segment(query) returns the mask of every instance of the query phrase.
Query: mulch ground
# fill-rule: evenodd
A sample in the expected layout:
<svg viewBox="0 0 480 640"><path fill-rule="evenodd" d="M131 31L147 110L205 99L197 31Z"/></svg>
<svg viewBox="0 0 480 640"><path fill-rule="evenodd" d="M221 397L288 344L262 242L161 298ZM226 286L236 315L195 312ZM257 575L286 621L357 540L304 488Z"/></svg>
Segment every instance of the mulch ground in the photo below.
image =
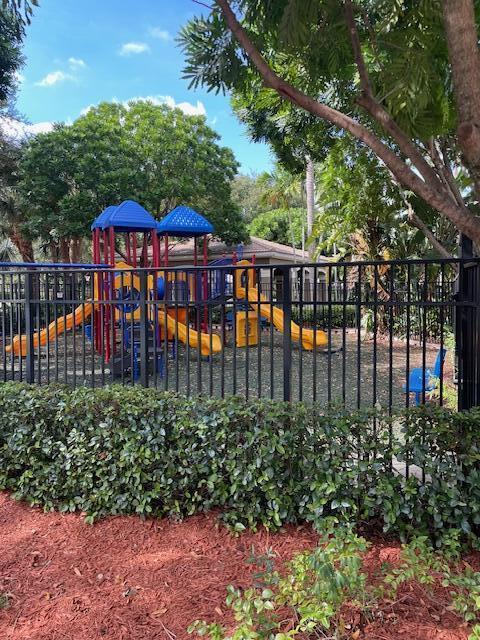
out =
<svg viewBox="0 0 480 640"><path fill-rule="evenodd" d="M318 536L308 527L286 527L284 532L275 534L246 532L239 537L232 537L224 527L218 526L216 514L194 516L180 523L163 520L144 521L136 517L108 518L92 526L86 525L79 514L46 513L14 501L6 493L0 493L0 592L8 593L9 605L0 611L0 640L94 640L98 639L131 640L158 639L172 640L188 638L186 628L195 619L219 620L228 625L233 621L224 605L226 585L250 586L253 568L246 561L254 545L257 556L272 547L280 564L298 551L315 546ZM400 593L396 602L382 605L382 619L364 627L354 638L374 640L467 640L468 630L457 617L445 608L445 594L440 587L433 596L416 587L406 586ZM382 541L372 547L365 560L365 569L373 574L385 562L395 563L398 559L398 546ZM479 565L478 556L468 560Z"/></svg>

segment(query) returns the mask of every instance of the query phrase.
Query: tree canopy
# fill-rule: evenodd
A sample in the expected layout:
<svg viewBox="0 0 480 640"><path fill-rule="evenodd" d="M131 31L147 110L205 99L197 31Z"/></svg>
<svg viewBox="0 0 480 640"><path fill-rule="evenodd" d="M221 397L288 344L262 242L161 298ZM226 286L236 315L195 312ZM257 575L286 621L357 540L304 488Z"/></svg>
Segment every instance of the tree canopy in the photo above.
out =
<svg viewBox="0 0 480 640"><path fill-rule="evenodd" d="M5 2L0 7L0 242L4 259L12 258L16 249L24 260L29 261L33 260L33 250L31 240L23 229L24 216L17 188L19 176L19 160L22 152L20 144L12 142L8 135L8 127L5 127L5 121L9 121L14 112L15 96L18 83L18 74L24 62L24 58L22 54L22 45L24 34L24 17L20 14L18 6L9 8Z"/></svg>
<svg viewBox="0 0 480 640"><path fill-rule="evenodd" d="M218 145L219 136L207 125L204 116L186 116L182 111L146 101L136 101L128 104L103 103L75 121L72 125L57 125L52 132L38 135L27 143L20 166L21 178L19 189L29 201L29 225L36 235L48 243L87 235L92 221L106 206L128 199L137 200L159 219L177 204L185 204L203 213L213 224L219 237L228 242L236 243L246 238L246 227L231 197L231 184L238 168L232 150Z"/></svg>
<svg viewBox="0 0 480 640"><path fill-rule="evenodd" d="M235 204L239 209L243 218L247 223L251 221L258 215L266 211L270 208L268 204L265 200L266 193L268 190L268 174L263 173L258 175L254 175L238 174L234 179L232 186L232 198Z"/></svg>
<svg viewBox="0 0 480 640"><path fill-rule="evenodd" d="M292 245L298 248L302 248L302 235L305 240L305 232L306 210L301 208L279 208L272 210L263 212L256 216L249 225L248 229L251 235L287 245Z"/></svg>
<svg viewBox="0 0 480 640"><path fill-rule="evenodd" d="M267 3L260 0L215 0L210 14L192 19L182 31L181 40L186 56L185 74L193 86L204 86L211 90L232 92L235 109L249 125L252 136L268 139L282 161L300 164L307 153L317 160L323 160L337 139L347 134L368 146L401 186L451 222L460 231L480 245L480 219L477 214L480 189L480 69L477 39L477 26L480 3L472 0L421 0L417 2L378 0L283 0ZM462 165L470 181L461 189L456 179L455 169Z"/></svg>
<svg viewBox="0 0 480 640"><path fill-rule="evenodd" d="M24 34L22 24L16 15L11 10L0 5L0 106L3 107L11 100L15 92L18 82L17 75L18 71L22 66L24 61L22 53L22 43Z"/></svg>

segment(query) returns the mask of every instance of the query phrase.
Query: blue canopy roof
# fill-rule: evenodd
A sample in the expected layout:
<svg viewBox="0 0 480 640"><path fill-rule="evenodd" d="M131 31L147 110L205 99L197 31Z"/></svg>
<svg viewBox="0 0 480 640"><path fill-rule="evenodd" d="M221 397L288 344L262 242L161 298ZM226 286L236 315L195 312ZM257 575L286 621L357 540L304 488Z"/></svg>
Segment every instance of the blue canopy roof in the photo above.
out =
<svg viewBox="0 0 480 640"><path fill-rule="evenodd" d="M157 222L150 213L139 204L131 200L126 200L116 207L112 207L112 209L102 222L102 229L113 227L116 231L125 232L146 231L156 229Z"/></svg>
<svg viewBox="0 0 480 640"><path fill-rule="evenodd" d="M108 218L110 214L113 210L115 210L117 205L113 205L105 208L97 217L94 221L91 226L91 230L93 230L97 228L101 229L103 228L103 224Z"/></svg>
<svg viewBox="0 0 480 640"><path fill-rule="evenodd" d="M179 237L194 237L209 234L214 232L214 228L208 220L192 209L186 206L180 205L174 209L161 220L157 225L157 234L168 234Z"/></svg>

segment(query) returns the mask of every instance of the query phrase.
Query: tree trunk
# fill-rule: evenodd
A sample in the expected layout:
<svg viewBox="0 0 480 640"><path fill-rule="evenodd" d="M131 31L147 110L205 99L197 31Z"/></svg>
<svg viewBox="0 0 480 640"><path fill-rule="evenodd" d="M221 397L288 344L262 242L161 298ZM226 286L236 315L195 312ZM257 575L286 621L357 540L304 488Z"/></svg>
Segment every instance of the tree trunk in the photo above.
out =
<svg viewBox="0 0 480 640"><path fill-rule="evenodd" d="M52 240L49 242L50 258L52 262L58 262L59 260L59 248L58 243Z"/></svg>
<svg viewBox="0 0 480 640"><path fill-rule="evenodd" d="M458 141L464 157L465 163L469 169L475 185L476 195L480 198L480 56L477 42L478 38L475 20L473 0L442 0L443 16L450 62L452 70L453 85L458 118L457 129Z"/></svg>
<svg viewBox="0 0 480 640"><path fill-rule="evenodd" d="M306 197L307 219L307 245L309 260L313 262L315 250L313 243L310 239L312 235L314 220L315 194L314 191L314 164L311 158L307 155L306 160Z"/></svg>
<svg viewBox="0 0 480 640"><path fill-rule="evenodd" d="M310 156L306 156L306 180L305 184L306 190L307 228L307 244L308 258L309 262L313 262L315 258L315 248L313 240L311 239L313 230L315 201L314 168L314 163ZM310 301L312 298L313 287L316 287L315 278L315 268L308 268L308 281L304 285L304 299Z"/></svg>
<svg viewBox="0 0 480 640"><path fill-rule="evenodd" d="M14 244L19 252L23 262L34 262L34 253L32 241L24 237L24 236L15 224L12 224L8 235L10 239Z"/></svg>
<svg viewBox="0 0 480 640"><path fill-rule="evenodd" d="M70 243L70 249L71 259L72 263L78 263L82 262L83 238L79 237L73 237Z"/></svg>
<svg viewBox="0 0 480 640"><path fill-rule="evenodd" d="M60 251L61 261L64 263L69 263L71 262L70 255L70 251L69 240L66 238L62 238L60 241Z"/></svg>

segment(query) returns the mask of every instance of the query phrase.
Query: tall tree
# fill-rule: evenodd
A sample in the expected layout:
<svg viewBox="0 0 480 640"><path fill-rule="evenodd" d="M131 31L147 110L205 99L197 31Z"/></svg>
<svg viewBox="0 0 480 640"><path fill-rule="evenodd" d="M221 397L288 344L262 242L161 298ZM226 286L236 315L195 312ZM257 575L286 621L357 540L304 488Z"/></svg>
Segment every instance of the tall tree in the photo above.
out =
<svg viewBox="0 0 480 640"><path fill-rule="evenodd" d="M308 252L310 260L313 260L315 251L313 243L311 240L315 215L315 175L314 162L310 156L306 156L305 188L306 196L306 207L307 213L306 220L307 236L309 240L308 245Z"/></svg>
<svg viewBox="0 0 480 640"><path fill-rule="evenodd" d="M265 204L265 194L268 187L268 174L264 173L257 175L250 175L240 174L235 177L232 183L232 199L234 203L239 209L244 220L248 223L252 221L255 217L271 208Z"/></svg>
<svg viewBox="0 0 480 640"><path fill-rule="evenodd" d="M317 178L317 190L319 197L319 211L316 217L313 235L320 239L320 248L330 250L335 245L345 253L371 259L382 259L387 255L398 258L417 257L424 255L446 257L452 257L456 236L454 227L447 219L439 218L432 209L412 193L403 191L391 180L387 170L379 162L375 155L355 141L343 138L338 140L320 167ZM427 236L433 228L432 237Z"/></svg>
<svg viewBox="0 0 480 640"><path fill-rule="evenodd" d="M4 247L8 249L9 243L5 243L5 239L15 246L23 261L31 263L34 259L32 236L29 232L26 223L26 205L17 188L19 179L19 165L23 150L22 145L9 139L0 128L0 234L4 239Z"/></svg>
<svg viewBox="0 0 480 640"><path fill-rule="evenodd" d="M11 247L15 247L24 261L33 261L33 246L31 238L24 226L24 209L22 199L18 193L17 186L19 175L19 163L22 152L22 144L10 139L8 130L14 113L15 96L18 83L18 74L24 63L22 48L23 39L25 35L24 28L25 14L22 14L19 5L9 7L7 2L3 2L0 6L0 233L2 237L3 257L12 256Z"/></svg>
<svg viewBox="0 0 480 640"><path fill-rule="evenodd" d="M203 117L188 116L178 110L144 101L136 101L128 105L104 103L93 109L69 126L57 125L51 133L38 135L27 144L21 164L21 192L30 200L29 227L65 261L78 259L80 240L89 234L90 224L102 209L125 199L136 199L159 218L177 204L183 203L203 212L211 221L219 237L229 242L238 242L246 238L246 227L231 197L231 184L238 167L231 150L217 145L218 135L207 126Z"/></svg>
<svg viewBox="0 0 480 640"><path fill-rule="evenodd" d="M251 235L257 237L287 245L292 245L293 248L301 248L306 212L304 208L280 208L264 212L255 217L249 225L248 229Z"/></svg>
<svg viewBox="0 0 480 640"><path fill-rule="evenodd" d="M13 97L18 83L17 75L19 70L23 64L24 60L22 52L22 44L24 35L23 24L15 12L11 12L10 8L0 5L0 107L5 107Z"/></svg>
<svg viewBox="0 0 480 640"><path fill-rule="evenodd" d="M209 16L193 19L183 30L181 38L186 54L185 74L194 86L203 85L209 89L234 91L256 97L258 106L274 93L279 120L286 102L293 111L304 113L305 130L323 127L333 138L345 132L367 145L393 175L402 188L414 193L430 207L444 216L461 232L480 245L480 221L477 204L480 195L477 168L479 113L480 75L478 63L477 22L474 9L480 10L480 4L469 0L441 0L394 3L384 0L282 0L266 3L260 0L216 0ZM471 181L468 189L460 192L451 165L460 162L459 151Z"/></svg>

